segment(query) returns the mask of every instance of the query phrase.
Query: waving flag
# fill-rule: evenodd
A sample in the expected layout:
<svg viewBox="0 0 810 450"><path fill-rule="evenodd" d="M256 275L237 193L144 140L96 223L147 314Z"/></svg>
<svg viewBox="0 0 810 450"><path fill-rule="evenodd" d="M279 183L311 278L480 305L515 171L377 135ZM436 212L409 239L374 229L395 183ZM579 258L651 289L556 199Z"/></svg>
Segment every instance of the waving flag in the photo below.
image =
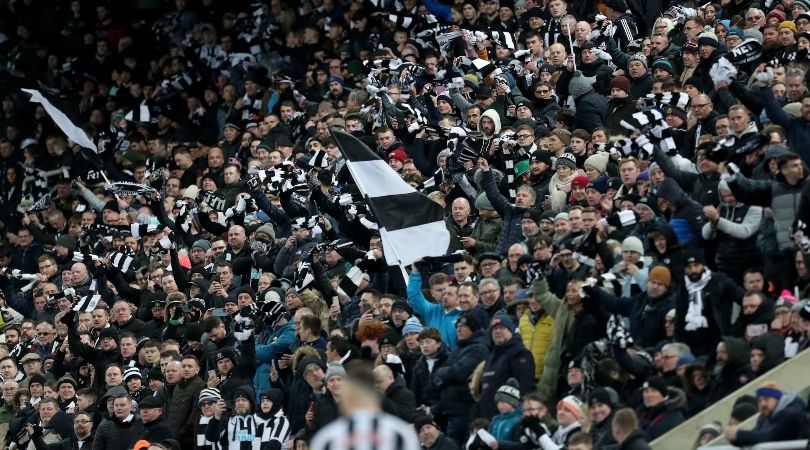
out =
<svg viewBox="0 0 810 450"><path fill-rule="evenodd" d="M389 265L408 265L425 256L440 256L445 254L449 245L450 237L445 225L442 207L410 186L370 149L353 135L332 129L332 134L347 161L347 166L358 188L367 199L369 207L377 218L386 260Z"/></svg>
<svg viewBox="0 0 810 450"><path fill-rule="evenodd" d="M65 134L69 139L83 147L98 153L98 148L88 136L82 128L77 125L77 121L71 118L64 112L53 105L56 98L46 92L45 94L35 89L22 89L22 91L32 96L30 102L42 104L46 111L56 124Z"/></svg>

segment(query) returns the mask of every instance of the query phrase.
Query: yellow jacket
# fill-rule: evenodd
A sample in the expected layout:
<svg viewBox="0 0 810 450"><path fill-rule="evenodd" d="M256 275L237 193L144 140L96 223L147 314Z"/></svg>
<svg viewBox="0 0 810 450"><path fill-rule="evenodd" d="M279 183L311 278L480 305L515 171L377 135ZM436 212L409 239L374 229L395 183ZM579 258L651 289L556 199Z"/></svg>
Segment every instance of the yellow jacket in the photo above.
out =
<svg viewBox="0 0 810 450"><path fill-rule="evenodd" d="M535 361L540 362L535 364L535 379L539 380L542 374L544 366L543 362L550 345L554 323L554 319L546 312L533 326L531 320L531 311L527 309L519 321L518 327L523 343L533 356Z"/></svg>

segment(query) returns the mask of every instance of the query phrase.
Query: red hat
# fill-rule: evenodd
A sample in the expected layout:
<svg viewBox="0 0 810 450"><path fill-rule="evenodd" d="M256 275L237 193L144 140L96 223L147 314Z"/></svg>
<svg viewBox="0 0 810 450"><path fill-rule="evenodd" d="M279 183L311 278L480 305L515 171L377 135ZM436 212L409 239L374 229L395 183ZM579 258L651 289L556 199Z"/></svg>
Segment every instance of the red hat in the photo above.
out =
<svg viewBox="0 0 810 450"><path fill-rule="evenodd" d="M610 88L617 88L622 90L629 95L630 93L630 83L628 78L624 76L617 76L611 80L610 84Z"/></svg>
<svg viewBox="0 0 810 450"><path fill-rule="evenodd" d="M584 175L579 175L572 180L571 184L572 188L575 187L585 187L589 184L589 180L586 175L585 177Z"/></svg>
<svg viewBox="0 0 810 450"><path fill-rule="evenodd" d="M408 156L406 152L400 148L398 148L394 150L388 155L388 160L394 159L398 160L403 163L408 159Z"/></svg>

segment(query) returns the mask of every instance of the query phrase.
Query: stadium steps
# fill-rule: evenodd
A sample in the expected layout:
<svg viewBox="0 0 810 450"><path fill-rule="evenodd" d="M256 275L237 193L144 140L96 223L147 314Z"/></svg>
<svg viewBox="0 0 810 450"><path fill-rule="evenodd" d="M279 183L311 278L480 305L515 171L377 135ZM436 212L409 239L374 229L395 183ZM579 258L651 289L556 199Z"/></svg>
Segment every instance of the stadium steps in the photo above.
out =
<svg viewBox="0 0 810 450"><path fill-rule="evenodd" d="M736 399L742 395L755 395L755 390L766 381L773 381L779 384L784 391L801 393L801 398L806 401L808 392L810 392L810 377L807 376L807 372L810 367L810 351L806 350L781 364L765 374L755 379L720 401L712 405L701 412L652 442L651 445L654 450L685 450L693 448L694 443L700 429L709 422L716 420L725 425L727 422ZM756 421L757 414L746 422L742 429L750 429ZM729 445L722 436L710 443L710 446L724 444Z"/></svg>

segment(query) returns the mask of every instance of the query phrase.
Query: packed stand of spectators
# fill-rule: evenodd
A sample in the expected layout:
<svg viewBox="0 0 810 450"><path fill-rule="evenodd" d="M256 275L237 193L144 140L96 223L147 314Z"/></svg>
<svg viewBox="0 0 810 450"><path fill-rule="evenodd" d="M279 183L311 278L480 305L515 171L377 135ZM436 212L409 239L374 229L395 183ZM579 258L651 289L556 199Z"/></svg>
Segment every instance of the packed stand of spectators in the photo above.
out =
<svg viewBox="0 0 810 450"><path fill-rule="evenodd" d="M20 449L306 449L319 431L333 425L351 400L342 397L350 360L368 361L385 412L412 425L423 449L638 449L808 347L810 326L808 254L810 131L810 4L805 0L694 2L477 0L43 1L15 0L0 5L0 44L2 51L0 133L0 308L1 446ZM450 243L445 256L425 258L407 267L388 265L378 219L355 183L333 133L348 132L370 148L405 182L444 208ZM758 387L756 398L739 398L728 423L709 423L696 438L696 446L722 435L739 445L807 437L807 401L769 381ZM97 144L90 150L70 141L51 111L21 90L36 89ZM753 432L737 425L759 411ZM415 211L386 211L405 223Z"/></svg>

